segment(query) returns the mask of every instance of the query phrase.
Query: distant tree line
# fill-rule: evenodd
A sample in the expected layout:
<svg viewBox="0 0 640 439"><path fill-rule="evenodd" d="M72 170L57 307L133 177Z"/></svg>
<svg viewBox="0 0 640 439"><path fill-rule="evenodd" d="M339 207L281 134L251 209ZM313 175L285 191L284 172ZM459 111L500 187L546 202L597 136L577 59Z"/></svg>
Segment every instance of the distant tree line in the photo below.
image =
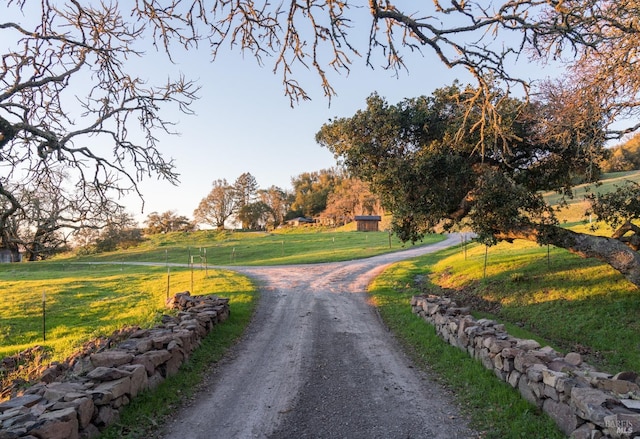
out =
<svg viewBox="0 0 640 439"><path fill-rule="evenodd" d="M172 210L149 213L144 222L144 228L140 227L131 215L125 213L106 223L103 228L79 229L73 235L81 254L90 254L129 248L143 241L145 236L174 232L190 232L198 229L200 225L218 230L230 228L240 228L244 230L270 230L285 225L288 220L300 217L313 218L323 225L338 226L351 222L357 214L382 214L381 202L370 190L368 184L349 175L342 169L333 168L310 172L305 172L291 179L293 190L286 190L273 185L265 189L260 188L254 176L246 171L231 184L225 179L214 180L210 191L200 202L193 213L193 220Z"/></svg>
<svg viewBox="0 0 640 439"><path fill-rule="evenodd" d="M640 169L640 135L638 133L626 141L611 148L609 157L603 162L602 166L603 172L615 172L636 170Z"/></svg>
<svg viewBox="0 0 640 439"><path fill-rule="evenodd" d="M310 172L306 172L292 178L292 192L275 186L260 190L257 180L249 173L244 173L231 185L224 179L214 180L211 190L194 211L194 222L222 230L229 224L234 224L245 230L261 230L278 228L293 218L302 217L319 219L322 223L332 225L341 225L353 220L356 214L380 212L380 204L364 182L348 176L343 170L333 168Z"/></svg>

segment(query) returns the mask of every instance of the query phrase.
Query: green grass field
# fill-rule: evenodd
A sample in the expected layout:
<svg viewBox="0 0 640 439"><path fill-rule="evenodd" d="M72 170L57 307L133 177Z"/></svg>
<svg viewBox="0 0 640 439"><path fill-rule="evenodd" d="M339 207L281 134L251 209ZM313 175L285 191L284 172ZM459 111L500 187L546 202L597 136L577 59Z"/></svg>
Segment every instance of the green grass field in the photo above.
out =
<svg viewBox="0 0 640 439"><path fill-rule="evenodd" d="M210 265L281 265L299 263L311 263L348 260L368 257L406 247L395 237L386 232L373 232L361 233L339 230L330 230L312 227L304 227L299 229L286 229L276 232L263 232L201 231L190 233L174 233L152 236L139 246L122 251L81 257L68 257L66 261L157 262L183 263L187 264L191 262L199 266L206 261Z"/></svg>
<svg viewBox="0 0 640 439"><path fill-rule="evenodd" d="M70 354L84 342L100 335L106 335L126 325L152 326L166 310L163 305L167 295L167 270L163 267L144 267L119 265L74 265L66 263L48 262L44 263L0 264L0 280L3 286L3 305L0 309L0 358L38 344L51 351L53 359L62 359ZM170 293L189 290L197 294L216 293L230 298L233 305L247 304L253 301L255 290L252 284L245 278L224 270L209 270L206 276L204 271L198 270L193 273L193 290L191 286L191 269L172 269L170 276ZM45 301L45 311L43 317L43 294Z"/></svg>
<svg viewBox="0 0 640 439"><path fill-rule="evenodd" d="M310 229L271 233L211 232L177 233L153 236L140 246L123 251L83 257L60 257L51 261L32 263L0 264L0 280L3 286L3 305L0 309L0 358L39 344L49 349L56 360L64 358L85 341L100 335L106 335L125 325L152 326L165 311L164 304L169 283L169 294L187 290L195 294L215 294L230 297L232 307L243 301L253 302L256 290L246 278L232 272L213 268L214 266L265 265L337 261L367 257L404 248L401 243L386 232L368 233L327 231ZM159 262L161 266L128 266L127 262ZM174 264L192 264L193 270L189 267L164 267L167 262ZM427 238L433 241L442 238L435 236ZM45 300L45 311L43 317L43 293ZM108 263L94 266L90 262Z"/></svg>

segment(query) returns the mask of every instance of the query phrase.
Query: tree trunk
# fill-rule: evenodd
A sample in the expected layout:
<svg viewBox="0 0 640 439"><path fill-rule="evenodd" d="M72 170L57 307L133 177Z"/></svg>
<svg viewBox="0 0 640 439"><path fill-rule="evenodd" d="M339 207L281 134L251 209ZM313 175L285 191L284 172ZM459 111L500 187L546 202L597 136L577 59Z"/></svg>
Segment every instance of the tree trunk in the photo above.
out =
<svg viewBox="0 0 640 439"><path fill-rule="evenodd" d="M532 226L528 228L500 232L495 235L496 239L503 240L522 239L536 242L542 244L550 244L567 250L584 258L595 258L606 263L618 271L629 281L640 288L640 254L617 239L574 232L557 226Z"/></svg>

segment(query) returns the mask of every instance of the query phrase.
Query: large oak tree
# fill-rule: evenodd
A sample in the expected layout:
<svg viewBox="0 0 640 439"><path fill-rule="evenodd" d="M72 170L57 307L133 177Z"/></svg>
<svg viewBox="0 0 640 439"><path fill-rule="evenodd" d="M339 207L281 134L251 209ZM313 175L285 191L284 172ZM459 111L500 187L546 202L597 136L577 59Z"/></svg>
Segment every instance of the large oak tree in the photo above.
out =
<svg viewBox="0 0 640 439"><path fill-rule="evenodd" d="M348 118L341 118L324 125L316 136L317 141L331 150L354 175L368 182L381 197L385 207L393 213L393 227L402 240L417 240L441 223L447 229L466 223L478 234L478 239L488 244L501 240L524 239L565 248L582 256L598 258L608 263L636 285L640 286L640 255L631 244L638 239L623 238L627 232L635 233L640 231L621 218L637 219L640 212L614 210L616 199L604 198L609 208L593 210L600 217L613 225L626 224L612 237L597 236L570 231L559 226L552 207L544 201L540 191L554 190L571 196L571 187L577 183L597 181L601 162L605 154L604 141L606 137L602 120L583 99L558 104L559 95L563 100L565 92L550 88L545 99L529 102L507 97L497 90L482 98L492 100L500 120L494 121L501 133L499 143L489 140L496 138L492 133L475 128L486 115L480 105L468 105L468 101L484 91L456 84L436 91L432 96L408 99L392 106L376 94L370 96L365 109Z"/></svg>

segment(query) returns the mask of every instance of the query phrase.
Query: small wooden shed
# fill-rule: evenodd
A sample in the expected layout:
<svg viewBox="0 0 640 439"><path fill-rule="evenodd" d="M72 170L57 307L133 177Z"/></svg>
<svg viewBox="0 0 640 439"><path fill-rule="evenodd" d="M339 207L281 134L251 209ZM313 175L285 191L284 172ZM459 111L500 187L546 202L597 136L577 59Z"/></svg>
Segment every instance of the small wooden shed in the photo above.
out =
<svg viewBox="0 0 640 439"><path fill-rule="evenodd" d="M379 223L381 220L381 216L368 215L366 216L355 216L355 220L357 225L357 231L379 231Z"/></svg>

